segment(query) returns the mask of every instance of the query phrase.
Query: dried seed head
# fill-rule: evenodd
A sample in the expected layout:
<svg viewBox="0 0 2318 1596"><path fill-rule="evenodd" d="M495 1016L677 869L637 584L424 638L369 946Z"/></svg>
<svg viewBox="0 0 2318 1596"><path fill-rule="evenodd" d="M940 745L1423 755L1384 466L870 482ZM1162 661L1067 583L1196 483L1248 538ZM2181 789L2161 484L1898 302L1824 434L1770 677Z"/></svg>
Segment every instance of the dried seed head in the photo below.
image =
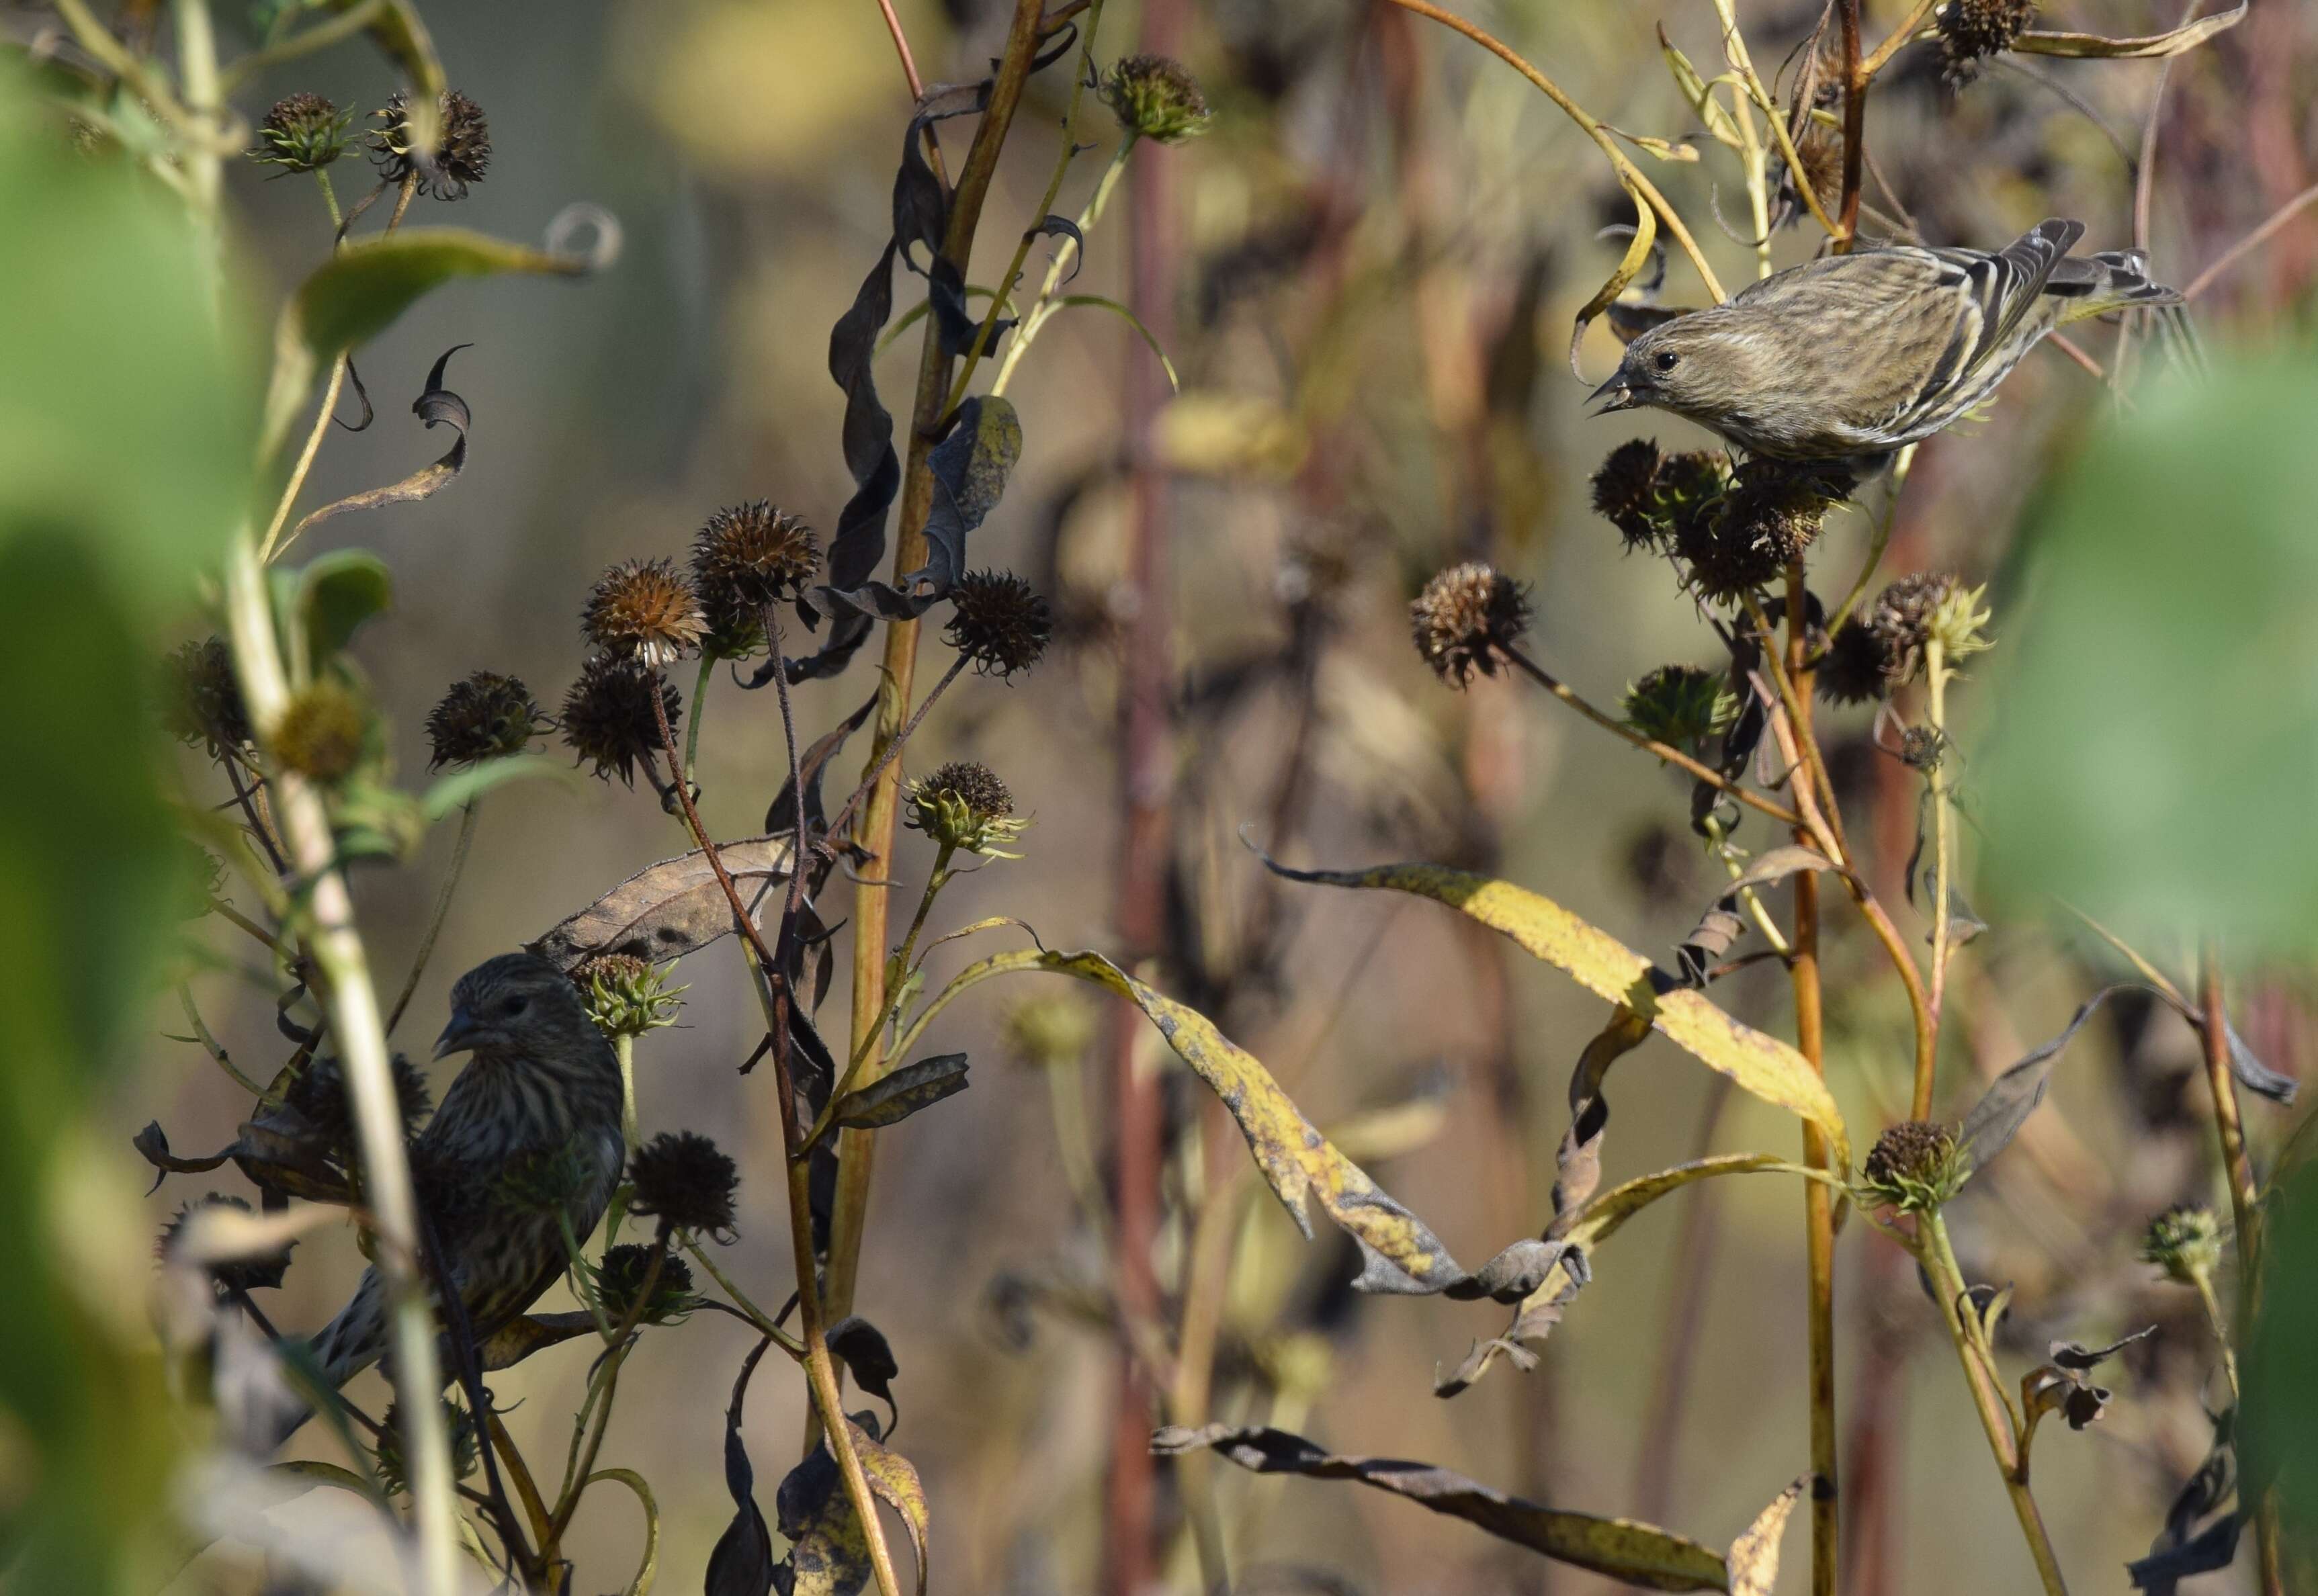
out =
<svg viewBox="0 0 2318 1596"><path fill-rule="evenodd" d="M211 758L220 758L250 743L253 734L229 650L219 638L181 644L168 658L169 690L163 712L170 731L188 746L203 746Z"/></svg>
<svg viewBox="0 0 2318 1596"><path fill-rule="evenodd" d="M1927 773L1937 768L1945 753L1948 741L1939 729L1929 726L1909 726L1902 731L1899 754L1901 761L1912 769Z"/></svg>
<svg viewBox="0 0 2318 1596"><path fill-rule="evenodd" d="M2218 1221L2211 1210L2200 1205L2182 1203L2166 1210L2151 1221L2139 1254L2143 1260L2161 1267L2167 1278L2178 1283L2194 1285L2209 1278L2220 1260L2223 1242Z"/></svg>
<svg viewBox="0 0 2318 1596"><path fill-rule="evenodd" d="M588 660L567 695L561 714L562 736L582 760L593 763L595 775L608 781L615 774L632 786L637 763L642 762L649 774L662 745L652 695L657 692L672 733L681 727L681 704L675 688L633 660L598 656Z"/></svg>
<svg viewBox="0 0 2318 1596"><path fill-rule="evenodd" d="M1978 76L1982 60L2008 50L2034 18L2037 9L2035 0L1947 0L1936 14L1945 77L1953 87L1961 88Z"/></svg>
<svg viewBox="0 0 2318 1596"><path fill-rule="evenodd" d="M637 1037L651 1030L674 1025L687 987L669 988L665 983L674 965L662 968L633 955L609 953L584 960L571 973L592 1021L608 1037Z"/></svg>
<svg viewBox="0 0 2318 1596"><path fill-rule="evenodd" d="M284 1103L310 1126L315 1138L333 1161L346 1164L355 1156L356 1133L340 1060L334 1054L310 1061L285 1091ZM426 1079L404 1054L392 1054L391 1069L406 1140L413 1134L430 1108Z"/></svg>
<svg viewBox="0 0 2318 1596"><path fill-rule="evenodd" d="M707 627L698 596L669 559L624 560L609 568L593 587L582 614L583 628L589 641L615 657L633 659L649 668L664 667L696 650Z"/></svg>
<svg viewBox="0 0 2318 1596"><path fill-rule="evenodd" d="M1855 615L1846 617L1837 630L1817 670L1816 682L1819 694L1837 703L1857 704L1882 698L1890 690L1891 659L1882 637Z"/></svg>
<svg viewBox="0 0 2318 1596"><path fill-rule="evenodd" d="M1181 63L1162 55L1143 54L1121 58L1103 79L1100 93L1125 130L1137 136L1169 145L1206 132L1213 117L1195 78Z"/></svg>
<svg viewBox="0 0 2318 1596"><path fill-rule="evenodd" d="M1420 655L1442 680L1461 688L1475 669L1492 676L1501 661L1500 650L1520 640L1528 627L1532 610L1525 588L1484 562L1465 562L1436 573L1410 606L1412 636Z"/></svg>
<svg viewBox="0 0 2318 1596"><path fill-rule="evenodd" d="M1969 1157L1947 1126L1910 1120L1889 1127L1878 1137L1863 1167L1861 1197L1864 1204L1915 1213L1935 1212L1954 1197L1972 1171Z"/></svg>
<svg viewBox="0 0 2318 1596"><path fill-rule="evenodd" d="M989 767L975 761L954 761L912 783L904 794L904 825L922 832L943 847L993 857L1013 858L1021 856L1004 850L1029 826L1027 819L1013 819L1013 800L1006 785Z"/></svg>
<svg viewBox="0 0 2318 1596"><path fill-rule="evenodd" d="M978 672L1005 678L1035 664L1047 647L1054 631L1048 603L1026 580L1010 572L991 570L965 574L951 589L952 614L945 632L945 641L974 662Z"/></svg>
<svg viewBox="0 0 2318 1596"><path fill-rule="evenodd" d="M1656 500L1657 480L1664 459L1654 440L1632 439L1613 450L1591 479L1593 508L1620 530L1628 550L1656 546L1667 531L1667 523Z"/></svg>
<svg viewBox="0 0 2318 1596"><path fill-rule="evenodd" d="M335 784L348 777L361 765L369 742L370 717L366 704L350 686L336 678L324 676L294 693L271 736L272 750L284 767L319 784Z"/></svg>
<svg viewBox="0 0 2318 1596"><path fill-rule="evenodd" d="M205 1266L205 1270L218 1287L229 1290L247 1291L281 1287L291 1260L290 1255L296 1243L292 1240L272 1251L217 1261ZM253 1211L247 1200L211 1191L193 1204L181 1206L158 1239L156 1255L165 1263L171 1261L172 1252L190 1220L202 1211L223 1208L249 1215Z"/></svg>
<svg viewBox="0 0 2318 1596"><path fill-rule="evenodd" d="M335 163L346 150L353 112L340 112L328 99L301 90L277 102L263 120L258 130L259 143L244 153L256 164L279 166L291 172L312 172Z"/></svg>
<svg viewBox="0 0 2318 1596"><path fill-rule="evenodd" d="M630 1242L610 1247L594 1270L598 1297L614 1323L624 1323L635 1310L636 1301L651 1269L653 1256L660 1255L660 1267L650 1298L637 1317L639 1323L659 1325L683 1322L698 1305L689 1265L672 1252L646 1243Z"/></svg>
<svg viewBox="0 0 2318 1596"><path fill-rule="evenodd" d="M452 686L427 717L426 727L432 749L429 769L439 769L446 764L466 766L490 759L524 753L549 724L544 714L520 679L487 671L477 671Z"/></svg>
<svg viewBox="0 0 2318 1596"><path fill-rule="evenodd" d="M409 1489L409 1474L400 1399L390 1403L383 1416L376 1440L374 1456L379 1483L390 1495L404 1494ZM463 1479L472 1475L480 1462L479 1438L473 1418L463 1406L445 1398L440 1399L456 1478Z"/></svg>
<svg viewBox="0 0 2318 1596"><path fill-rule="evenodd" d="M1912 680L1922 669L1925 649L1931 638L1934 618L1960 585L1951 573L1927 571L1901 578L1888 585L1877 598L1867 622L1883 646L1890 662L1889 677L1894 686Z"/></svg>
<svg viewBox="0 0 2318 1596"><path fill-rule="evenodd" d="M1789 209L1801 210L1801 182L1808 182L1823 211L1833 217L1841 203L1845 145L1839 122L1827 121L1814 115L1794 142L1799 166L1786 168L1783 174L1781 198ZM1827 105L1837 103L1840 96L1821 94Z"/></svg>
<svg viewBox="0 0 2318 1596"><path fill-rule="evenodd" d="M431 165L421 165L409 119L409 99L406 91L397 90L386 106L372 114L382 125L365 137L371 157L384 178L395 183L416 175L420 188L440 201L463 199L472 184L482 181L492 152L487 121L479 105L458 90L445 90L438 99L440 127L438 144Z"/></svg>
<svg viewBox="0 0 2318 1596"><path fill-rule="evenodd" d="M1738 704L1723 672L1678 664L1658 667L1627 688L1622 704L1627 723L1646 737L1685 750L1729 726L1737 717Z"/></svg>
<svg viewBox="0 0 2318 1596"><path fill-rule="evenodd" d="M711 1139L693 1132L661 1134L634 1152L630 1163L630 1212L640 1216L662 1218L678 1230L690 1231L725 1243L733 1240L738 1179L737 1165Z"/></svg>
<svg viewBox="0 0 2318 1596"><path fill-rule="evenodd" d="M712 515L695 541L691 556L693 584L709 626L706 650L721 658L740 658L765 645L762 613L769 605L796 599L820 567L821 552L815 534L801 518L788 516L763 499L720 509Z"/></svg>

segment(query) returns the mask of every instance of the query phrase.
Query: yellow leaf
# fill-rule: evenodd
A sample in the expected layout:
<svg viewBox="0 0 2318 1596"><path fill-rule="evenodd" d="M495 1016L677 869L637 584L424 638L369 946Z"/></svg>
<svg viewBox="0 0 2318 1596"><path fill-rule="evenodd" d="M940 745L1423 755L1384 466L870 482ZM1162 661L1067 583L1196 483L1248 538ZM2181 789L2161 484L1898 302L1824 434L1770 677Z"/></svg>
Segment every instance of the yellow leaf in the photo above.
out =
<svg viewBox="0 0 2318 1596"><path fill-rule="evenodd" d="M1812 1477L1807 1475L1793 1480L1732 1545L1728 1559L1730 1596L1771 1596L1777 1579L1782 1536L1787 1520Z"/></svg>

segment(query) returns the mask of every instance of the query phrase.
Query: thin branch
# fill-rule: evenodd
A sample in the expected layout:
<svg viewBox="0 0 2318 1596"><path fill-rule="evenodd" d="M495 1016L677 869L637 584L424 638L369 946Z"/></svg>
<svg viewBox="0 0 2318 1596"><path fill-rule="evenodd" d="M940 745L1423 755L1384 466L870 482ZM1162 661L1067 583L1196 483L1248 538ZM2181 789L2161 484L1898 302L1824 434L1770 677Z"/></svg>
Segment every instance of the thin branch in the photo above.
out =
<svg viewBox="0 0 2318 1596"><path fill-rule="evenodd" d="M2269 240L2304 210L2318 201L2318 185L2313 185L2290 199L2266 220L2228 249L2194 279L2183 291L2184 300L2195 300L2216 279Z"/></svg>

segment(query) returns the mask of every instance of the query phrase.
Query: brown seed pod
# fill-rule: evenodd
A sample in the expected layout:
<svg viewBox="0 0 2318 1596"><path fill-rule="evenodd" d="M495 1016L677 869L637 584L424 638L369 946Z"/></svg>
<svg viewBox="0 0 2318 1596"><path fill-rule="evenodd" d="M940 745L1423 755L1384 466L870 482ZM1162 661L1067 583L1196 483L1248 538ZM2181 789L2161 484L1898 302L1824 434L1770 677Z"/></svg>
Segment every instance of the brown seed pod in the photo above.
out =
<svg viewBox="0 0 2318 1596"><path fill-rule="evenodd" d="M612 656L633 659L651 668L664 666L697 650L707 626L697 595L668 559L625 560L608 569L593 587L581 616L588 640Z"/></svg>
<svg viewBox="0 0 2318 1596"><path fill-rule="evenodd" d="M477 671L452 686L427 717L426 726L432 749L429 769L438 769L446 764L472 765L487 759L524 753L547 726L546 717L520 679L487 671Z"/></svg>
<svg viewBox="0 0 2318 1596"><path fill-rule="evenodd" d="M395 184L415 175L419 188L440 201L463 199L472 184L482 181L492 152L485 114L472 100L458 90L445 90L438 99L440 133L432 165L420 163L409 118L408 92L397 89L385 106L372 114L382 125L365 137L370 157L383 178Z"/></svg>
<svg viewBox="0 0 2318 1596"><path fill-rule="evenodd" d="M1054 627L1047 602L1024 578L1006 571L981 571L962 576L951 591L952 614L945 631L945 641L973 662L978 672L1005 678L1037 663L1051 640Z"/></svg>
<svg viewBox="0 0 2318 1596"><path fill-rule="evenodd" d="M567 695L560 717L563 739L583 760L594 764L594 774L607 781L615 775L632 786L636 765L641 761L649 770L662 744L651 695L658 691L672 732L682 726L681 703L675 688L633 660L600 656L589 659Z"/></svg>
<svg viewBox="0 0 2318 1596"><path fill-rule="evenodd" d="M1532 613L1525 588L1484 562L1465 562L1436 573L1410 607L1412 635L1419 654L1442 680L1461 688L1475 669L1492 676L1503 659L1499 650L1518 641L1526 631Z"/></svg>
<svg viewBox="0 0 2318 1596"><path fill-rule="evenodd" d="M820 569L821 552L817 538L802 518L787 515L763 499L720 509L711 516L695 540L691 558L693 584L709 627L705 646L719 657L737 658L764 645L762 612L772 605L795 600Z"/></svg>

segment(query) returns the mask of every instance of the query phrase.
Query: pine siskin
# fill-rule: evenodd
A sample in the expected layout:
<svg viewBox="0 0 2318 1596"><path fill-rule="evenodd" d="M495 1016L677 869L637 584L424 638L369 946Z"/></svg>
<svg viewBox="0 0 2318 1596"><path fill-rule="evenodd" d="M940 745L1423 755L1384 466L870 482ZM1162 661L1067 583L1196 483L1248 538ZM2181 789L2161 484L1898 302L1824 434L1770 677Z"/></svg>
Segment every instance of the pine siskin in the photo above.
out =
<svg viewBox="0 0 2318 1596"><path fill-rule="evenodd" d="M453 1015L434 1052L438 1059L461 1051L473 1054L412 1148L414 1179L448 1278L454 1281L479 1343L526 1311L568 1267L562 1224L585 1239L602 1217L624 1163L620 1073L612 1047L594 1025L570 978L535 954L517 953L496 956L462 976L453 991ZM374 1269L366 1272L350 1301L311 1343L330 1385L338 1386L382 1358L388 1343L388 1308L383 1283ZM308 1415L285 1415L283 1439Z"/></svg>
<svg viewBox="0 0 2318 1596"><path fill-rule="evenodd" d="M1615 373L1593 394L1604 413L1650 405L1685 416L1754 454L1813 462L1880 456L1944 429L1981 404L2035 343L2060 326L2118 309L2179 306L2181 295L2148 279L2143 252L2129 250L2068 257L2085 229L2076 221L2048 220L1999 253L1895 246L1822 257L1754 283L1725 303L1681 316L1634 338Z"/></svg>

